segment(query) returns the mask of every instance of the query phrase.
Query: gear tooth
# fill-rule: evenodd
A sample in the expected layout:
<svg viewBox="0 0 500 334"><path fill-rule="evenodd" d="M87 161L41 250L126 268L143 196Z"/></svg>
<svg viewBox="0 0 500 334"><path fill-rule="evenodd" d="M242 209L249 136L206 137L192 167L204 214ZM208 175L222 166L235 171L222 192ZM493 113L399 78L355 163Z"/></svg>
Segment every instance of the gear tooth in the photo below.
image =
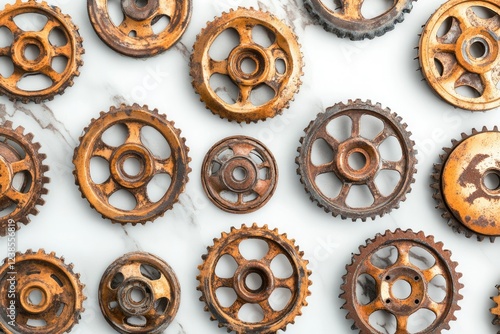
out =
<svg viewBox="0 0 500 334"><path fill-rule="evenodd" d="M482 127L482 132L487 132L488 130L489 129L485 126Z"/></svg>

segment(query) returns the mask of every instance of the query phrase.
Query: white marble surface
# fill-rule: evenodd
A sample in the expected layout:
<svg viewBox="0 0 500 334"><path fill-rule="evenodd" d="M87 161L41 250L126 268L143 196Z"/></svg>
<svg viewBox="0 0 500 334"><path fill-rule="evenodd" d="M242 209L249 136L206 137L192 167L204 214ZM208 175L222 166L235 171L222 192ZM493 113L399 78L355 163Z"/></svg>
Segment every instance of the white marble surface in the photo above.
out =
<svg viewBox="0 0 500 334"><path fill-rule="evenodd" d="M463 273L461 311L456 313L458 320L451 323L450 333L496 333L489 310L493 305L489 298L496 294L495 285L500 283L499 243L479 242L454 233L446 224L436 209L429 184L433 163L437 162L442 146L450 146L450 140L474 127L493 126L498 118L498 109L481 114L457 110L436 97L421 79L414 51L422 25L443 1L421 1L414 4L414 9L395 30L371 41L356 42L340 39L313 23L305 11L301 0L218 0L214 1L194 0L192 20L180 42L172 49L153 59L139 60L124 57L112 51L98 39L88 20L85 1L51 0L50 4L60 6L80 28L85 47L84 64L74 86L52 101L38 105L13 103L0 96L0 121L10 120L33 133L47 155L49 190L39 214L18 232L18 251L41 248L55 252L74 264L85 285L85 311L79 324L73 329L73 333L113 333L100 313L97 298L98 283L104 270L114 259L129 251L149 251L165 259L176 271L182 287L182 302L177 316L165 333L223 333L202 309L196 279L202 255L215 237L235 226L256 222L278 228L296 240L310 262L313 283L309 303L294 325L288 326L288 333L351 333L351 321L344 319L346 312L340 309L342 302L338 297L346 265L360 245L377 233L396 228L420 230L433 235L453 252L453 260L459 262L458 270ZM374 221L360 222L343 221L327 214L310 202L296 174L295 156L303 130L315 115L334 103L356 98L369 99L380 102L402 116L412 132L418 148L418 171L413 190L400 209ZM143 226L114 226L89 207L74 184L72 158L79 137L91 118L121 102L146 104L166 114L182 131L192 156L190 180L178 203L165 216ZM251 6L269 10L294 28L300 40L305 61L303 84L291 107L281 116L257 124L241 125L221 120L205 109L190 85L188 58L197 34L215 16L238 6ZM266 206L253 214L235 215L223 212L210 203L203 192L199 175L203 157L212 144L225 136L243 134L261 139L274 154L279 166L280 178L276 193ZM6 251L6 239L0 239L0 254Z"/></svg>

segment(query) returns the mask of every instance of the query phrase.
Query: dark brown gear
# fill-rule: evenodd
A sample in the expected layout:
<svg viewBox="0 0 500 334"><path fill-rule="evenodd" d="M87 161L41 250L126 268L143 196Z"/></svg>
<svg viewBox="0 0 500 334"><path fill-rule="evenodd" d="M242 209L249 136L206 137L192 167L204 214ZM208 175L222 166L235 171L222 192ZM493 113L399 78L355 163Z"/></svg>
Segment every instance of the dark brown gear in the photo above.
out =
<svg viewBox="0 0 500 334"><path fill-rule="evenodd" d="M56 257L54 252L48 254L42 249L35 253L29 249L25 254L17 252L14 259L5 259L0 269L0 304L3 311L0 316L0 332L7 334L59 334L71 331L74 325L78 323L84 310L83 302L86 298L82 293L84 286L79 279L80 275L73 272L73 264L65 264L64 259ZM15 326L13 326L6 308L14 301L15 308ZM37 323L36 327L32 326L33 322ZM15 292L10 292L13 287Z"/></svg>
<svg viewBox="0 0 500 334"><path fill-rule="evenodd" d="M120 0L121 9L123 13L123 21L116 26L112 21L109 13L108 4L109 0L87 0L88 14L93 27L99 38L113 50L124 55L138 58L154 56L167 50L179 40L185 31L190 21L192 9L192 0L187 0L180 1L168 0ZM152 27L165 17L169 23L164 30L156 32Z"/></svg>
<svg viewBox="0 0 500 334"><path fill-rule="evenodd" d="M203 264L199 266L200 274L197 278L200 283L198 289L202 294L200 300L206 302L205 311L211 312L211 320L219 322L219 327L226 327L228 332L269 334L275 333L279 330L285 330L287 325L294 322L295 317L301 315L301 308L307 305L306 298L311 294L308 288L312 283L309 279L311 271L307 269L308 261L303 259L303 252L295 245L295 241L287 239L286 234L280 235L277 229L269 230L265 224L261 229L254 223L252 227L242 225L241 229L232 228L230 233L222 233L221 239L214 239L214 245L207 248L209 252L202 256ZM239 249L241 242L248 239L255 239L265 241L269 248L266 255L260 259L248 259L243 256ZM241 308L247 304L259 305L263 312L263 319L258 322L247 322L240 319L238 315ZM215 273L219 260L225 255L229 255L237 262L237 268L232 277L220 277ZM277 255L284 255L291 265L292 271L290 277L277 277L271 268L271 262ZM276 310L269 304L269 297L278 288L286 288L291 292L291 296L286 306L281 310ZM237 297L233 304L228 307L223 306L216 293L219 288L230 288L234 290ZM246 281L250 275L258 275L262 281L260 287L248 286Z"/></svg>
<svg viewBox="0 0 500 334"><path fill-rule="evenodd" d="M169 210L178 199L188 181L189 165L188 148L185 144L185 139L180 136L181 131L174 127L174 123L167 120L165 115L159 114L157 109L150 111L147 106L140 106L135 104L131 106L122 105L118 108L112 107L108 113L101 112L99 119L93 119L80 138L80 144L75 150L73 159L75 180L80 189L83 197L87 199L91 207L98 211L103 217L109 219L114 223L126 224L130 223L134 225L138 223L144 224L157 218ZM152 128L160 134L170 147L170 156L165 158L156 156L141 139L141 131L146 126ZM170 185L163 196L157 201L152 201L149 196L147 186L154 176L163 173L169 174L171 180ZM92 179L90 169L90 162L93 157L98 157L106 160L109 164L109 177L103 183L97 184ZM102 138L103 132L115 125L125 126L127 133L127 137L124 143L115 147L104 142ZM118 190L126 190L135 197L136 204L135 208L128 210L120 209L110 204L109 199ZM135 159L140 167L136 175L131 175L126 172L124 165L127 159Z"/></svg>
<svg viewBox="0 0 500 334"><path fill-rule="evenodd" d="M202 185L209 199L219 208L229 213L247 213L255 211L265 205L273 195L278 181L278 170L276 162L272 154L264 144L253 138L245 136L234 136L225 138L213 145L206 155L202 167Z"/></svg>
<svg viewBox="0 0 500 334"><path fill-rule="evenodd" d="M180 285L172 268L162 259L152 254L144 252L133 252L124 255L113 262L106 270L101 279L99 287L99 304L106 321L118 332L124 334L142 333L155 334L162 333L169 325L177 313L180 303Z"/></svg>
<svg viewBox="0 0 500 334"><path fill-rule="evenodd" d="M297 171L304 186L312 201L316 201L318 205L335 216L340 215L342 219L350 218L354 221L361 218L364 222L369 216L373 220L377 215L382 216L393 209L399 207L399 202L405 200L406 196L411 190L411 184L415 181L413 176L416 171L416 156L415 143L410 139L411 133L406 130L407 126L397 114L392 112L387 108L383 109L380 104L373 105L370 101L364 102L359 99L355 101L349 100L347 104L339 103L331 107L327 108L326 112L318 114L317 118L309 124L305 131L306 135L300 139L301 145L298 149L299 154L296 160L298 167ZM346 201L353 185L358 186L367 186L373 198L372 204L365 207L354 208L348 205ZM331 198L322 192L316 181L316 177L326 173L333 173L343 185L336 198ZM383 170L390 170L397 171L400 176L399 181L390 194L383 195L378 188L375 181L378 173ZM311 154L313 145L317 139L323 139L333 152L333 160L319 166L314 165L311 159ZM327 127L331 121L346 115L352 122L349 138L341 141L336 138L337 134L328 132ZM371 116L383 122L383 129L372 139L367 139L360 135L360 121L363 116ZM391 136L395 138L400 146L402 155L400 161L391 161L383 159L379 150L382 143ZM350 165L349 159L353 154L362 155L365 163L361 168L357 169Z"/></svg>
<svg viewBox="0 0 500 334"><path fill-rule="evenodd" d="M44 174L49 168L42 163L46 158L45 154L39 154L40 144L33 141L33 134L29 133L25 134L23 126L13 129L12 122L6 121L0 128L0 236L5 236L9 227L14 224L16 229L20 228L20 223L27 225L30 221L28 215L38 215L37 205L42 205L45 203L41 196L48 193L45 187L49 180Z"/></svg>
<svg viewBox="0 0 500 334"><path fill-rule="evenodd" d="M14 5L6 4L4 9L0 13L0 27L6 27L14 38L11 45L0 48L0 56L8 57L13 63L13 73L8 77L0 76L0 94L5 95L12 101L20 101L24 103L31 101L38 103L44 100L52 100L56 94L62 94L68 86L72 86L74 77L79 75L79 68L83 63L81 56L84 52L82 45L83 41L79 34L78 29L72 22L68 15L64 15L58 7L49 5L45 2L16 0ZM16 16L29 13L41 15L47 18L47 24L39 31L26 31L17 26L14 20ZM40 90L27 90L20 88L18 84L23 78L35 75L48 77L51 81L51 85ZM59 57L67 59L66 66L62 69L54 68L54 60ZM53 42L55 33L64 36L65 44ZM27 55L27 48L37 49L37 55Z"/></svg>
<svg viewBox="0 0 500 334"><path fill-rule="evenodd" d="M496 305L490 309L491 314L495 317L494 318L491 323L499 327L500 323L500 285L497 285L496 287L499 293L499 295L490 298L495 302ZM500 333L500 331L499 330L497 333L498 334Z"/></svg>
<svg viewBox="0 0 500 334"><path fill-rule="evenodd" d="M457 107L473 111L484 111L500 106L500 6L497 0L452 0L444 3L430 18L424 27L419 44L419 58L422 74L433 90L445 101ZM474 91L476 96L464 93L457 89L465 86ZM475 14L477 9L487 11L489 16ZM442 33L443 27L448 29Z"/></svg>
<svg viewBox="0 0 500 334"><path fill-rule="evenodd" d="M195 90L200 96L201 101L206 103L207 108L222 118L226 118L230 121L244 122L249 123L267 119L281 113L283 109L288 108L290 102L301 84L303 62L299 44L293 31L280 20L269 13L252 9L238 8L222 15L207 25L197 37L191 57L191 69L190 73L193 79L192 84ZM229 29L236 30L239 36L239 44L231 51L226 59L218 61L211 58L209 51L217 37ZM210 85L210 79L214 73L226 76L238 87L239 96L233 104L224 101ZM261 105L254 105L251 100L252 91L262 85L266 86L274 91L274 96L268 101ZM257 26L263 26L270 35L274 35L274 43L266 47L258 44L252 36L252 29ZM256 66L251 73L246 73L242 67L244 61L250 61ZM279 68L278 62L284 63L284 70Z"/></svg>
<svg viewBox="0 0 500 334"><path fill-rule="evenodd" d="M347 272L343 277L342 293L339 297L346 300L342 308L348 311L346 318L354 321L353 329L357 329L362 333L380 333L370 321L370 315L377 311L385 311L396 318L396 333L409 333L408 326L408 321L411 315L423 309L431 311L435 316L435 320L425 328L419 330L418 333L439 333L444 329L450 330L449 322L456 319L454 313L459 310L458 301L462 299L459 290L464 287L459 281L461 274L456 271L457 263L451 261L451 252L443 249L443 243L434 241L434 236L425 236L423 232L415 233L411 230L403 231L398 229L394 232L387 230L384 235L377 234L375 238L367 240L366 245L359 248L359 254L353 255L351 264L346 266ZM434 278L441 276L446 283L446 287L438 286L446 293L439 303L429 292L429 286ZM369 301L365 300L360 301L360 292L355 290L360 281L362 275L368 275L372 281ZM373 262L377 256L377 252L394 246L397 257L394 263L384 258L381 262L383 266L378 265ZM408 296L400 299L394 289L399 282L405 282L411 286ZM425 257L422 252L426 253Z"/></svg>
<svg viewBox="0 0 500 334"><path fill-rule="evenodd" d="M488 237L492 243L500 233L500 224L498 216L499 209L500 185L495 184L495 179L500 182L500 153L496 147L500 139L500 133L495 125L492 131L484 127L480 132L473 128L471 136L462 132L460 141L452 140L452 148L443 148L445 154L440 156L441 163L434 165L433 182L431 186L434 190L433 196L437 203L437 208L442 211L442 216L454 230L460 233L464 233L467 238L476 235L479 242ZM491 185L487 180L491 177Z"/></svg>

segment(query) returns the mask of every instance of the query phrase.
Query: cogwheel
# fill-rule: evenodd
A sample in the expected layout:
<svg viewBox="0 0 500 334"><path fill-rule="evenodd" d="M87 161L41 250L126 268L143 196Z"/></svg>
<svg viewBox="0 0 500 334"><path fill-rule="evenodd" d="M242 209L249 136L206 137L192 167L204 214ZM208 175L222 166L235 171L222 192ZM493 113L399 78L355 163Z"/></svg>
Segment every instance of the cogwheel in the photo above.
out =
<svg viewBox="0 0 500 334"><path fill-rule="evenodd" d="M404 19L404 14L410 12L413 7L413 0L397 0L393 2L393 5L384 12L375 17L369 18L365 17L362 13L362 7L364 2L360 0L335 1L336 10L332 10L324 4L324 0L304 0L304 6L314 19L327 31L335 33L338 37L354 40L372 39L383 35L387 32L393 30L396 23L401 23Z"/></svg>
<svg viewBox="0 0 500 334"><path fill-rule="evenodd" d="M17 252L14 259L5 259L0 269L0 306L5 310L15 300L15 326L12 326L11 312L1 312L0 319L0 331L6 334L59 334L71 331L72 327L79 322L81 315L84 311L83 302L86 298L83 294L84 285L79 281L80 275L73 272L73 264L64 264L64 258L57 258L54 252L48 254L42 249L37 252L29 250L24 254ZM35 321L40 325L34 330L29 321ZM39 299L38 303L33 301ZM14 294L11 289L15 289Z"/></svg>
<svg viewBox="0 0 500 334"><path fill-rule="evenodd" d="M399 228L394 232L387 230L384 235L379 234L373 239L368 239L365 246L360 246L358 254L353 255L351 264L346 266L347 273L343 276L342 293L339 297L346 300L342 307L349 313L345 317L354 321L353 329L357 329L362 333L379 333L374 320L369 317L377 311L383 311L395 318L396 333L408 333L408 321L410 316L421 310L431 311L436 318L418 333L431 334L439 333L444 329L450 330L449 322L457 319L453 313L459 310L458 301L462 299L459 290L464 287L459 281L461 274L456 271L458 263L451 261L451 252L443 249L443 243L434 241L434 236L425 236L423 232L415 233L411 230L403 231ZM435 296L429 295L429 288L434 278L441 276L445 283L438 286L446 293L441 301L434 300ZM402 298L398 294L396 285L400 282L405 282L411 286L408 295Z"/></svg>
<svg viewBox="0 0 500 334"><path fill-rule="evenodd" d="M209 252L202 256L203 264L199 266L200 274L197 278L200 283L198 289L202 295L199 300L206 302L205 311L211 312L211 320L219 322L219 327L226 327L228 332L271 334L280 330L284 331L289 323L294 323L295 316L301 315L301 308L307 305L306 298L311 294L308 288L312 283L309 279L311 271L307 269L308 261L303 259L303 252L295 245L295 241L287 239L286 234L280 235L277 229L269 230L265 224L261 229L254 223L251 228L244 225L238 230L232 226L230 234L223 232L220 239L214 239L214 245L207 248ZM247 259L240 252L239 247L241 242L248 239L255 239L265 241L268 246L267 254L260 259ZM277 277L271 269L271 262L277 255L284 255L288 260L292 269L292 274L285 278ZM240 318L239 311L245 304L255 304L261 307L263 314L263 319L258 322L249 323ZM286 288L292 293L286 307L279 311L274 309L269 302L269 297L278 288ZM225 254L233 258L237 265L232 277L221 277L216 274L216 268L219 262ZM227 307L223 306L218 298L216 293L219 288L230 288L234 290L237 297L233 304ZM251 275L260 277L260 286L248 286Z"/></svg>
<svg viewBox="0 0 500 334"><path fill-rule="evenodd" d="M180 136L181 131L175 128L173 122L168 121L165 115L159 114L157 109L150 111L146 105L142 107L136 104L129 106L122 104L119 108L111 107L108 113L101 112L99 119L93 119L80 138L80 144L75 150L73 160L75 181L81 192L83 197L87 199L91 207L98 211L103 217L109 219L114 223L126 224L130 222L134 225L138 223L144 224L161 216L174 205L189 179L188 174L191 170L188 165L190 161L188 155L189 149L185 143L185 139ZM164 173L168 174L172 181L161 198L155 201L150 198L148 186L155 176ZM102 183L93 182L90 166L92 158L102 158L109 164L109 177ZM134 208L128 210L113 206L108 199L118 191L127 191L135 198L136 204ZM148 143L143 131L144 127L153 128L170 149L170 155L159 156L153 148L163 147L161 142ZM114 126L126 129L127 135L125 141L115 146L107 143L103 136L104 132ZM135 162L138 166L137 170L129 170L126 164Z"/></svg>
<svg viewBox="0 0 500 334"><path fill-rule="evenodd" d="M484 127L480 132L473 128L471 136L462 132L461 140L452 140L452 148L442 148L446 153L440 156L441 163L434 165L433 182L431 186L434 190L433 198L438 202L436 207L442 211L442 216L455 231L462 233L468 238L475 234L479 242L488 237L492 243L500 233L500 224L498 220L500 188L500 153L497 144L500 139L500 133L495 125L492 131Z"/></svg>
<svg viewBox="0 0 500 334"><path fill-rule="evenodd" d="M74 77L79 75L79 67L84 64L80 57L85 53L82 44L83 40L79 34L77 26L72 23L70 16L64 15L58 7L49 5L45 2L16 0L14 5L7 4L0 14L0 27L5 27L11 32L13 43L0 49L0 55L9 58L13 65L13 73L7 77L0 76L0 94L6 96L13 101L20 101L24 103L31 101L39 103L45 100L52 100L56 94L62 94L68 86L72 86ZM40 31L26 31L20 28L13 19L21 14L38 14L47 18L47 23ZM23 78L34 75L47 77L51 82L49 86L36 90L25 90L18 87ZM54 68L53 61L58 58L64 58L67 62L64 69ZM56 42L56 37L62 40ZM31 49L33 54L29 54Z"/></svg>
<svg viewBox="0 0 500 334"><path fill-rule="evenodd" d="M406 194L411 191L411 184L415 181L413 176L416 172L416 156L415 143L410 139L411 133L406 130L407 126L397 114L392 112L387 108L383 109L379 103L373 105L370 100L364 102L359 99L355 101L349 100L347 104L340 103L336 104L317 116L305 130L306 135L300 139L301 146L297 149L299 154L296 160L298 167L297 172L300 176L300 180L311 199L327 212L331 212L335 216L340 215L342 219L350 218L354 221L361 218L364 222L369 216L373 221L377 215L382 216L399 206L399 202L406 200ZM328 161L319 165L315 165L312 160L313 145L320 139L332 150L332 157L327 157ZM383 194L378 185L380 172L385 170L396 171L400 178L390 192L386 188ZM392 161L381 152L380 147L389 138L396 139L402 156L399 161ZM367 206L355 207L349 205L348 197L355 186L373 199L371 204ZM384 124L382 130L372 138L365 138L362 133L364 129L362 121L366 116L367 121L379 120ZM341 184L336 194L332 194L330 188L327 195L321 183L316 182L316 178L324 173L338 180ZM343 117L351 122L348 139L342 139L343 133L331 133L328 126L333 122L338 122ZM352 163L352 158L360 158L359 166Z"/></svg>
<svg viewBox="0 0 500 334"><path fill-rule="evenodd" d="M494 319L492 320L492 324L497 326L500 325L500 285L497 285L496 287L499 293L499 295L490 298L495 302L496 305L490 309L491 314L494 315ZM500 333L500 331L499 330L497 333L498 334Z"/></svg>
<svg viewBox="0 0 500 334"><path fill-rule="evenodd" d="M207 23L207 27L201 31L194 44L190 63L193 89L200 95L200 100L206 103L206 107L215 114L232 121L249 123L267 119L281 113L283 109L288 108L290 102L298 91L301 84L303 62L299 44L293 30L272 14L252 9L238 8L222 15L211 22ZM222 60L212 58L209 52L215 41L222 33L229 30L235 30L239 36L239 44L232 49ZM213 74L221 75L234 83L238 89L238 98L230 103L218 94L218 90L210 86L210 79ZM262 87L269 89L274 93L273 97L264 103L253 103L252 94ZM257 41L252 34L253 29L258 26L265 29L270 40L270 45ZM253 65L253 69L245 68L245 63Z"/></svg>
<svg viewBox="0 0 500 334"><path fill-rule="evenodd" d="M12 122L6 121L0 128L0 210L2 213L0 216L0 236L5 236L15 226L16 230L20 228L20 223L27 225L30 221L28 215L38 215L37 205L42 205L46 202L40 197L48 192L45 186L49 181L49 178L43 175L49 168L42 163L46 158L45 154L39 154L40 144L33 141L33 134L30 133L24 134L24 128L20 126L13 130Z"/></svg>

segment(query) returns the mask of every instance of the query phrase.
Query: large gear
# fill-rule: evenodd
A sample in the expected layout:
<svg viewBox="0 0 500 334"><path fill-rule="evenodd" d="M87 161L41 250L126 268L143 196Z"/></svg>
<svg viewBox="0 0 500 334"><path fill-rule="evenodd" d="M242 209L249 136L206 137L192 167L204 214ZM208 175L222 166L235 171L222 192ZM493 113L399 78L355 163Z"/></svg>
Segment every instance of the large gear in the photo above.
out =
<svg viewBox="0 0 500 334"><path fill-rule="evenodd" d="M73 272L73 264L65 264L63 258L56 257L54 252L48 254L42 249L37 252L29 250L25 253L16 253L14 258L6 258L0 268L0 305L4 311L14 302L15 308L15 316L14 327L12 323L11 312L1 312L0 319L0 332L7 334L59 334L71 331L74 325L78 323L84 310L83 302L86 298L83 294L83 285L79 279L80 275ZM33 326L34 321L38 326Z"/></svg>
<svg viewBox="0 0 500 334"><path fill-rule="evenodd" d="M84 52L82 45L83 41L79 34L78 29L72 22L68 15L64 15L58 7L49 5L45 2L16 0L14 5L7 4L0 14L0 27L4 27L9 30L13 38L12 45L0 48L0 56L9 57L13 64L13 73L7 77L0 76L0 94L5 95L11 100L26 103L30 101L38 103L44 100L52 100L56 94L62 94L68 86L72 86L74 77L79 75L79 68L83 63L81 57ZM47 22L41 31L26 31L20 28L13 19L17 16L28 13L40 15L47 18ZM19 88L19 84L23 78L35 75L48 77L51 82L50 86L41 89L31 90ZM55 67L54 63L56 58L65 58L66 64L64 68ZM64 37L59 41L53 36L58 34ZM33 55L27 53L30 47L33 51Z"/></svg>
<svg viewBox="0 0 500 334"><path fill-rule="evenodd" d="M457 263L451 261L451 252L443 249L443 243L435 242L433 236L425 236L423 232L415 233L411 230L403 231L398 228L395 232L387 231L383 235L377 234L375 238L367 241L365 246L360 246L358 254L353 255L351 264L346 266L347 272L343 277L343 283L341 287L343 292L340 296L345 302L342 307L349 313L345 317L354 321L353 329L358 329L362 334L379 333L370 319L370 315L378 311L384 311L394 316L396 321L396 333L408 333L408 321L411 315L423 309L428 310L435 314L435 319L425 328L420 329L418 333L434 334L450 328L449 322L456 319L454 313L459 310L458 301L462 299L459 290L464 287L459 281L461 274L456 271ZM446 293L440 302L429 293L429 286L437 276L441 276L446 283L446 287L440 286ZM397 253L394 264L385 259L383 267L373 262L376 257L376 253L393 246ZM356 289L362 275L368 275L373 283L370 287L369 300L360 300L360 291ZM402 299L394 289L399 282L405 282L411 286L410 293ZM413 262L427 258L431 257L433 262L428 263L424 261L425 266L420 263ZM413 255L412 248L420 249ZM426 252L427 256L423 257L420 251Z"/></svg>
<svg viewBox="0 0 500 334"><path fill-rule="evenodd" d="M197 37L191 57L191 67L192 85L208 109L222 118L226 118L230 121L244 122L249 123L267 119L281 113L283 109L288 108L290 102L301 84L303 62L299 44L293 31L280 20L269 13L252 9L238 8L222 15L207 25ZM239 44L222 60L216 60L211 58L209 51L217 37L229 29L236 30L239 36ZM239 91L239 96L232 104L224 101L210 85L210 80L213 74L218 74L226 76L236 85ZM272 90L274 94L272 98L260 106L252 103L251 95L253 90L264 85ZM274 42L268 46L260 45L252 34L253 28L259 26L264 27L270 35L274 35ZM254 63L254 68L248 73L243 67L244 62ZM280 68L279 63L284 64L284 68Z"/></svg>
<svg viewBox="0 0 500 334"><path fill-rule="evenodd" d="M304 186L312 201L314 201L327 212L331 212L335 216L340 215L342 219L350 218L354 220L360 219L365 220L369 217L374 220L377 215L382 216L398 206L400 201L404 201L414 181L413 175L416 171L416 156L415 143L410 139L411 133L406 130L406 125L401 118L387 108L383 109L380 104L373 105L370 101L364 102L359 99L355 101L350 100L347 104L339 103L331 107L327 108L326 112L318 114L317 118L311 122L305 130L306 135L300 139L301 145L298 149L299 154L296 160L298 167L297 171ZM372 204L364 207L351 207L346 201L353 185L358 186L367 186L373 198ZM390 194L383 195L376 184L377 175L383 170L392 170L398 172L400 179ZM333 198L323 192L316 182L316 177L326 173L333 173L342 184L337 196ZM331 148L333 155L332 160L319 166L314 165L311 158L313 146L318 139L322 139ZM360 133L360 121L363 116L373 117L383 122L383 129L372 139L364 138ZM331 121L346 115L352 123L349 137L343 141L336 138L340 134L328 132L327 128ZM401 150L401 157L399 161L385 160L380 151L381 144L390 137L396 138ZM359 168L352 167L349 161L352 155L363 155L364 165Z"/></svg>
<svg viewBox="0 0 500 334"><path fill-rule="evenodd" d="M301 308L307 305L306 298L310 293L308 287L312 284L309 278L312 272L307 269L308 261L303 259L303 254L295 244L294 240L288 240L286 234L280 235L277 229L269 230L265 224L261 229L254 223L252 227L242 225L241 229L232 228L230 233L222 233L221 239L214 239L214 245L208 248L208 253L202 256L204 263L199 266L200 274L197 278L200 283L198 289L202 295L200 300L206 302L205 311L211 312L211 320L218 321L220 327L226 327L228 332L271 334L286 329L287 324L294 323L294 318L301 314ZM239 249L241 242L247 239L255 239L265 241L269 248L266 255L260 259L248 259L243 256ZM239 318L239 312L245 304L255 304L261 306L263 313L263 320L256 322L246 322ZM271 262L277 255L284 255L288 260L293 271L289 277L277 277L271 268ZM220 277L215 273L218 263L224 255L230 255L236 262L238 266L231 277ZM286 288L291 292L291 296L285 307L281 310L276 310L269 304L269 297L278 288ZM230 288L234 290L237 297L233 304L227 307L223 306L217 296L216 291L220 288ZM258 275L261 282L260 286L247 286L249 275Z"/></svg>
<svg viewBox="0 0 500 334"><path fill-rule="evenodd" d="M174 127L174 123L167 120L165 115L159 114L157 109L150 111L147 106L140 106L136 104L130 106L122 105L118 108L112 107L108 113L101 112L99 119L93 119L80 138L80 144L75 150L73 159L75 180L80 189L82 196L87 199L91 206L105 218L109 219L114 223L126 224L130 222L134 225L138 223L144 224L157 218L169 210L178 199L188 181L188 175L191 170L188 165L190 161L188 154L189 149L185 144L185 139L180 136L181 131ZM142 130L146 126L152 128L159 133L170 147L170 156L166 157L156 156L141 138ZM170 185L163 196L157 201L151 200L148 194L148 185L154 176L162 173L168 174L171 179ZM90 168L91 159L95 157L101 158L109 162L109 176L102 184L95 183L92 178ZM134 196L137 205L131 210L120 209L110 204L109 199L118 190L125 190ZM125 126L127 134L125 142L117 146L111 146L104 141L102 136L105 131L115 125ZM132 175L125 169L125 164L128 159L132 159L139 164L139 170Z"/></svg>
<svg viewBox="0 0 500 334"><path fill-rule="evenodd" d="M325 5L324 1L334 1L330 0L304 0L304 6L308 11L323 27L327 31L332 32L342 38L346 37L352 40L362 40L366 38L371 39L375 37L381 36L387 32L393 30L396 23L401 23L404 19L404 14L410 12L413 7L412 0L397 0L393 1L392 6L388 8L383 12L374 17L365 17L362 12L363 0L353 0L335 1L335 5L340 7L334 11Z"/></svg>
<svg viewBox="0 0 500 334"><path fill-rule="evenodd" d="M33 141L33 135L30 133L25 134L23 126L13 129L12 122L6 121L0 128L0 236L6 236L7 230L15 225L15 229L19 228L21 223L28 224L30 220L28 216L38 214L37 205L42 205L45 203L41 196L48 192L45 187L49 180L44 174L49 168L42 163L46 158L45 154L39 154L40 144Z"/></svg>

